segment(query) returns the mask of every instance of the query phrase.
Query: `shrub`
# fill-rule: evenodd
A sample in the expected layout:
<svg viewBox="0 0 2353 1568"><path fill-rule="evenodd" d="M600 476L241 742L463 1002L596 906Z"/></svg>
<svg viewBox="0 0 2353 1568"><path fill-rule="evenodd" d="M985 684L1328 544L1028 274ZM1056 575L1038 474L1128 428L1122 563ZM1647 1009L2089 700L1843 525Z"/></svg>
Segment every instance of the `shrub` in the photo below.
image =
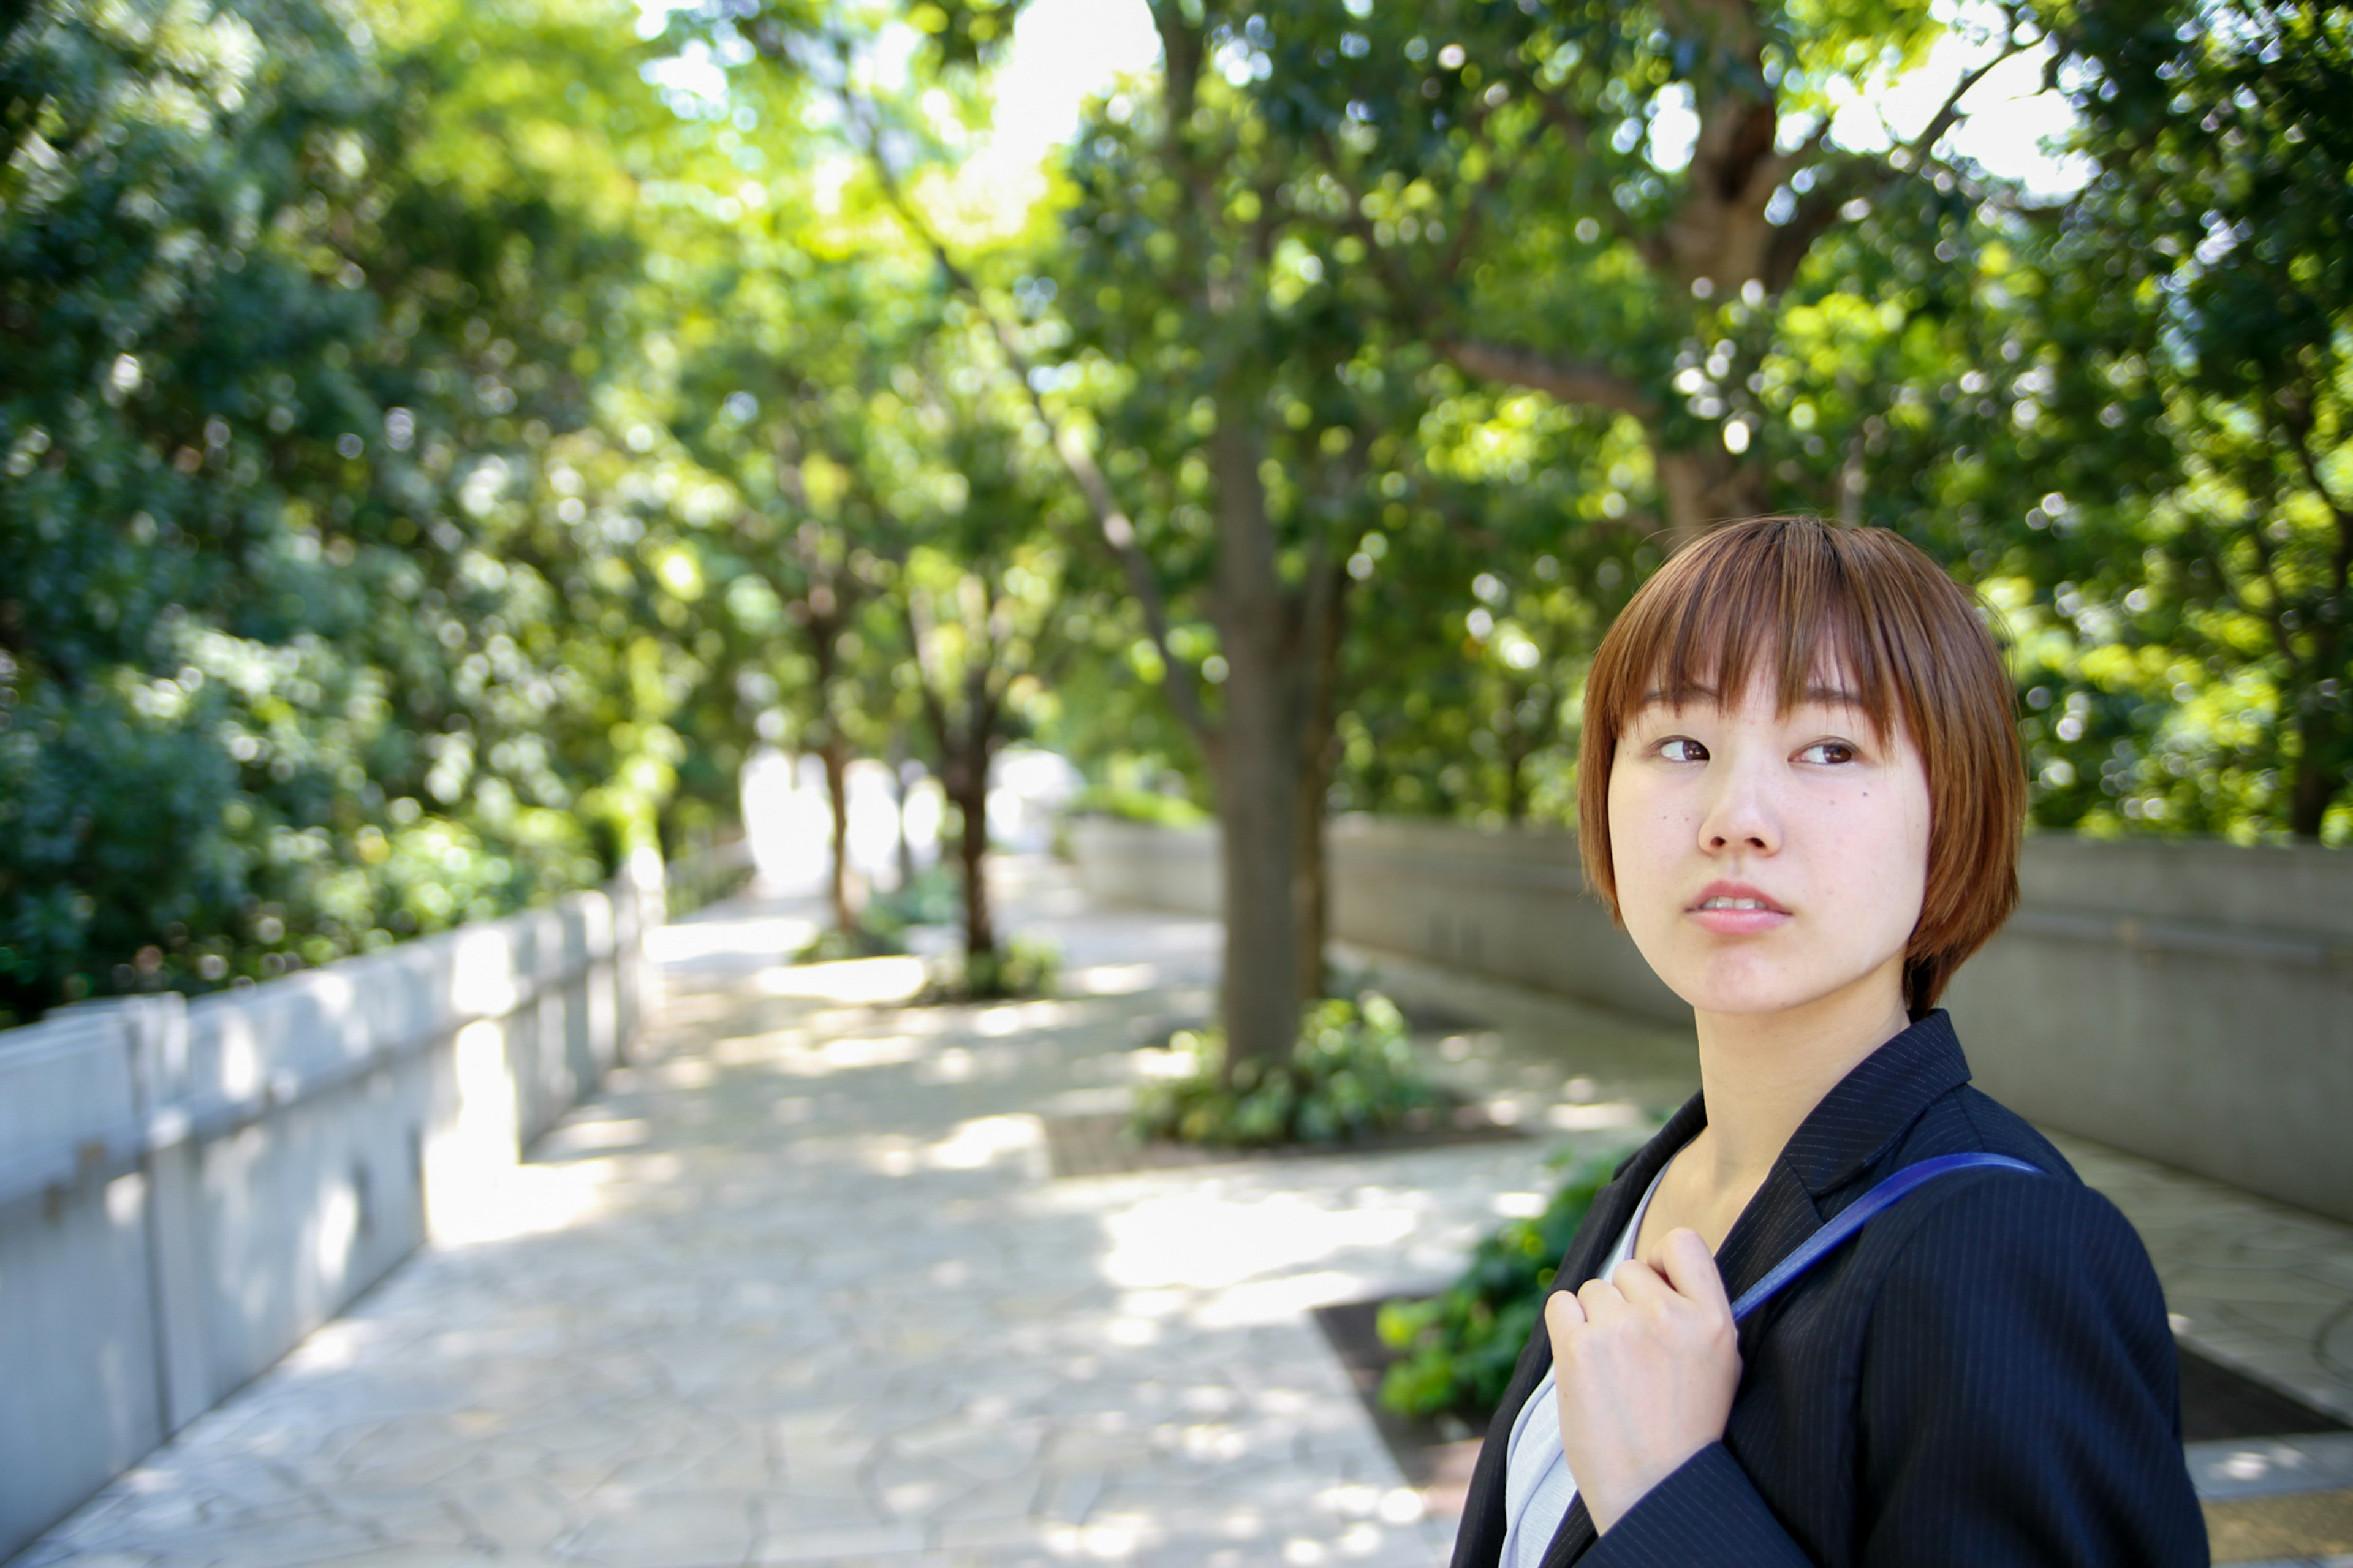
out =
<svg viewBox="0 0 2353 1568"><path fill-rule="evenodd" d="M909 885L875 895L868 902L864 919L871 927L895 934L913 925L955 925L962 920L963 910L960 885L955 876L940 867L932 867L920 871Z"/></svg>
<svg viewBox="0 0 2353 1568"><path fill-rule="evenodd" d="M1015 936L993 950L975 956L959 951L939 961L919 1000L925 1003L941 1004L1036 998L1053 995L1059 982L1062 954L1051 943L1024 936Z"/></svg>
<svg viewBox="0 0 2353 1568"><path fill-rule="evenodd" d="M1192 1052L1196 1068L1186 1077L1146 1084L1139 1092L1130 1119L1131 1132L1141 1138L1232 1146L1340 1142L1377 1133L1440 1101L1412 1049L1404 1019L1393 1003L1375 992L1356 998L1325 1000L1306 1009L1298 1039L1288 1060L1267 1063L1242 1061L1227 1072L1224 1036L1216 1030L1177 1035L1171 1046Z"/></svg>
<svg viewBox="0 0 2353 1568"><path fill-rule="evenodd" d="M789 962L800 963L832 962L902 954L906 950L896 931L861 926L849 929L827 928L793 952Z"/></svg>
<svg viewBox="0 0 2353 1568"><path fill-rule="evenodd" d="M1166 827L1190 827L1212 820L1211 814L1184 795L1150 789L1100 783L1082 788L1070 805L1071 815L1098 815L1121 820Z"/></svg>
<svg viewBox="0 0 2353 1568"><path fill-rule="evenodd" d="M1388 1301L1380 1310L1377 1328L1385 1343L1402 1353L1386 1373L1378 1395L1384 1406L1406 1415L1425 1416L1445 1412L1481 1417L1500 1404L1525 1343L1538 1324L1548 1287L1598 1193L1610 1180L1607 1166L1588 1161L1573 1166L1538 1217L1507 1222L1477 1243L1467 1269L1440 1294L1425 1300Z"/></svg>

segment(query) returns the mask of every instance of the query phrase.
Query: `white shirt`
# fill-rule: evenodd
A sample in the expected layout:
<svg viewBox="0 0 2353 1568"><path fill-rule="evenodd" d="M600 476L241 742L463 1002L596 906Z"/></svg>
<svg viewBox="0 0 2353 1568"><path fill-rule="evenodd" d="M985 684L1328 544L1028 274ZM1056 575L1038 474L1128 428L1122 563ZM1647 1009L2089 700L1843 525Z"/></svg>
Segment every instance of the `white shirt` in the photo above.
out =
<svg viewBox="0 0 2353 1568"><path fill-rule="evenodd" d="M1500 1568L1539 1568L1577 1491L1563 1452L1555 1372L1550 1366L1518 1412L1506 1450L1505 1497L1508 1528L1500 1556ZM1596 1277L1606 1279L1632 1257L1645 1215L1666 1171L1662 1165Z"/></svg>

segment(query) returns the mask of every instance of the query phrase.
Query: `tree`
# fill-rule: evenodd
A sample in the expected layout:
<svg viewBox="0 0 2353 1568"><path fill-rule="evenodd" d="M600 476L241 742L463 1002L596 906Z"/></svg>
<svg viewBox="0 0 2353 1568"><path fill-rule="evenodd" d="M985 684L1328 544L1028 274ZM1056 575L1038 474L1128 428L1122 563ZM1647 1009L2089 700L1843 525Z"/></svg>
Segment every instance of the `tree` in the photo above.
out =
<svg viewBox="0 0 2353 1568"><path fill-rule="evenodd" d="M2029 7L1994 8L1978 61L1922 128L1882 152L1841 145L1832 132L1838 99L1919 63L1948 26L1924 6L1888 5L1802 13L1737 0L1702 4L1499 5L1458 0L1408 9L1338 0L1267 17L1236 36L1269 79L1263 94L1281 130L1319 149L1321 171L1290 193L1345 238L1337 252L1379 290L1389 310L1467 374L1525 387L1635 422L1646 436L1654 503L1675 539L1767 506L1771 470L1749 452L1758 422L1744 394L1761 332L1823 242L1917 186L1948 195L1968 176L1940 152L1968 92L1995 66L2043 38Z"/></svg>
<svg viewBox="0 0 2353 1568"><path fill-rule="evenodd" d="M2353 24L2335 6L2234 0L2203 7L2148 5L2085 10L2067 37L2099 69L2078 98L2084 148L2101 170L2054 239L2054 319L2076 329L2065 394L2088 415L2136 431L2144 482L2122 498L2074 487L2054 556L2068 561L2078 616L2098 604L2123 644L2186 653L2193 667L2158 684L2222 688L2205 723L2179 726L2128 803L2197 826L2216 826L2217 762L2286 774L2286 788L2237 803L2308 839L2319 837L2353 768L2353 130L2344 94L2353 77Z"/></svg>
<svg viewBox="0 0 2353 1568"><path fill-rule="evenodd" d="M633 450L593 429L595 395L632 371L638 171L696 172L639 69L647 54L622 19L524 10L453 20L378 11L354 17L303 5L230 8L216 24L165 8L13 7L0 25L0 329L10 370L0 409L0 1014L28 1015L63 999L169 984L198 991L371 947L594 880L667 795L679 648L608 633L638 584L618 544L649 509L584 484L595 453Z"/></svg>
<svg viewBox="0 0 2353 1568"><path fill-rule="evenodd" d="M1035 473L1039 454L1025 451L1018 432L934 382L927 414L940 445L932 505L903 517L908 541L895 593L904 619L911 670L944 794L956 812L967 976L980 990L1001 959L987 872L990 776L995 755L1029 721L1053 677L1057 622L1062 607L1062 550L1044 524L1051 496Z"/></svg>
<svg viewBox="0 0 2353 1568"><path fill-rule="evenodd" d="M874 433L876 388L884 374L859 324L869 299L854 288L854 274L837 274L792 289L790 275L757 267L726 280L692 329L707 337L671 416L703 466L726 483L733 514L733 538L709 544L735 622L753 639L742 655L762 697L784 703L797 720L789 738L821 762L832 826L829 899L835 928L847 938L860 931L860 903L848 851L849 765L858 751L871 748L871 712L887 702L888 679L875 665L871 621L887 613L879 596L893 540L892 523L862 475L863 451ZM797 644L793 658L778 659L777 632Z"/></svg>
<svg viewBox="0 0 2353 1568"><path fill-rule="evenodd" d="M853 50L839 39L816 54L788 17L763 14L744 26L768 58L842 83L843 113L887 203L934 257L955 289L981 309L1088 505L1144 625L1157 680L1208 763L1220 824L1227 910L1221 1004L1232 1064L1288 1054L1298 1032L1301 1002L1321 991L1321 787L1331 763L1331 689L1348 587L1345 547L1372 505L1381 376L1363 388L1343 374L1362 346L1360 327L1317 282L1324 264L1290 235L1267 198L1296 165L1300 149L1272 143L1250 98L1210 70L1210 54L1234 20L1222 6L1155 5L1166 57L1156 102L1116 100L1092 121L1070 172L1079 194L1065 221L1067 315L1086 362L1058 372L1036 363L1032 347L911 197L891 148L922 145L915 117L885 118L885 104L854 83ZM1096 457L1076 409L1047 401L1047 376L1102 377L1107 462ZM1173 603L1198 604L1207 637L1176 618ZM1132 509L1114 487L1149 493L1150 506Z"/></svg>

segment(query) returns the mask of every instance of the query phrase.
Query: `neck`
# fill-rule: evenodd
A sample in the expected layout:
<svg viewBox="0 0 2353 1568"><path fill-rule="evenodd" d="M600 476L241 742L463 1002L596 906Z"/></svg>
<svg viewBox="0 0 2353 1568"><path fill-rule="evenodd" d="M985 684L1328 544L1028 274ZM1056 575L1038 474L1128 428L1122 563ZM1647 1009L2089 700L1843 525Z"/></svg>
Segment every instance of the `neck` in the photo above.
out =
<svg viewBox="0 0 2353 1568"><path fill-rule="evenodd" d="M1708 1126L1694 1151L1702 1154L1702 1175L1718 1193L1753 1193L1803 1121L1841 1079L1911 1022L1902 1001L1901 958L1849 986L1800 1006L1765 1014L1694 1013Z"/></svg>

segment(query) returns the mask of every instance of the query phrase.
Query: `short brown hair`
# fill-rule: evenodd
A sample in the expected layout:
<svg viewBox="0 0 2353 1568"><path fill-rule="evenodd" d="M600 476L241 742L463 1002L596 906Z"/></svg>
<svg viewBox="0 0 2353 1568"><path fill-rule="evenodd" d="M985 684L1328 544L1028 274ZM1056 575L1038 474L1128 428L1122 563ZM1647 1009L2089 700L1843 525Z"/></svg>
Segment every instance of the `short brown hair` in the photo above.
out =
<svg viewBox="0 0 2353 1568"><path fill-rule="evenodd" d="M1647 695L1656 691L1677 706L1699 698L1737 702L1761 658L1773 659L1782 712L1801 702L1825 656L1834 659L1883 739L1897 718L1924 761L1932 810L1924 908L1905 954L1905 999L1915 1017L1929 1010L1957 967L2000 928L2018 903L2017 859L2027 788L2017 734L2014 689L1974 599L1919 549L1884 529L1836 529L1810 517L1767 517L1729 525L1683 548L1636 594L1603 639L1587 682L1578 774L1580 850L1588 882L1621 922L1609 835L1609 787L1618 741Z"/></svg>

